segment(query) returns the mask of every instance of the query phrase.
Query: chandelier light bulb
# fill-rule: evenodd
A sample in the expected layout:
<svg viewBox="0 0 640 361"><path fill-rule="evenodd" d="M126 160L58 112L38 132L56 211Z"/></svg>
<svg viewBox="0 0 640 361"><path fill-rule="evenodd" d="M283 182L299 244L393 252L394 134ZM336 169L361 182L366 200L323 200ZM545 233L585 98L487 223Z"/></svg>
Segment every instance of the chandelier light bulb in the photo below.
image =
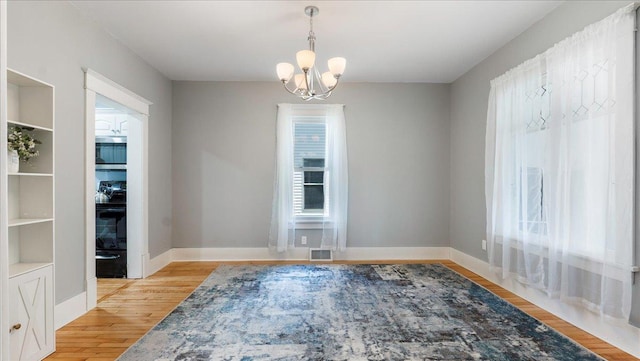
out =
<svg viewBox="0 0 640 361"><path fill-rule="evenodd" d="M304 71L307 70L311 69L314 65L315 59L315 54L313 51L309 50L302 50L298 52L297 51L296 56L297 62L300 69Z"/></svg>
<svg viewBox="0 0 640 361"><path fill-rule="evenodd" d="M328 88L332 88L337 84L337 80L331 72L325 72L324 74L323 72L321 79L324 85Z"/></svg>
<svg viewBox="0 0 640 361"><path fill-rule="evenodd" d="M278 63L277 66L277 73L278 77L282 82L287 83L292 77L294 73L294 67L292 64L288 63Z"/></svg>
<svg viewBox="0 0 640 361"><path fill-rule="evenodd" d="M304 74L296 74L294 80L296 85L296 89L308 90L307 89L307 85Z"/></svg>
<svg viewBox="0 0 640 361"><path fill-rule="evenodd" d="M335 57L328 60L328 66L331 73L335 76L340 76L343 74L346 67L346 59L342 57Z"/></svg>

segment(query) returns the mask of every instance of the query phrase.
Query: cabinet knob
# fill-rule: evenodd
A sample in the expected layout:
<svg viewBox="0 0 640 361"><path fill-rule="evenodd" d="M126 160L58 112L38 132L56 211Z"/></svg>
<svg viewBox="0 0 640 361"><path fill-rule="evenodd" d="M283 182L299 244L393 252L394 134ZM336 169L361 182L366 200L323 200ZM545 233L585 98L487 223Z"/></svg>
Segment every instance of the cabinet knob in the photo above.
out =
<svg viewBox="0 0 640 361"><path fill-rule="evenodd" d="M13 325L10 330L10 332L17 330L18 330L22 327L21 323L16 323L18 324Z"/></svg>

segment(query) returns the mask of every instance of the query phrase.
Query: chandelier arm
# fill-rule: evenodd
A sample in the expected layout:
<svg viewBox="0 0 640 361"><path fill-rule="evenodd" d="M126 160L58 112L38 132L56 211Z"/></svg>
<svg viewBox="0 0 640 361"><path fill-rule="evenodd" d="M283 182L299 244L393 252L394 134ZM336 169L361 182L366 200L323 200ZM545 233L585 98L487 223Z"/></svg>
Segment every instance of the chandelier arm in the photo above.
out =
<svg viewBox="0 0 640 361"><path fill-rule="evenodd" d="M331 95L333 90L336 88L339 83L339 77L340 79L339 75L336 79L336 83L331 87L324 87L320 89L322 93L317 93L312 95L313 99L317 99L322 100L326 99Z"/></svg>
<svg viewBox="0 0 640 361"><path fill-rule="evenodd" d="M336 82L333 86L328 89L329 94L330 93L338 86L340 79L339 75L337 78L336 76Z"/></svg>
<svg viewBox="0 0 640 361"><path fill-rule="evenodd" d="M287 85L285 81L282 81L283 86L288 93L289 91L289 93L294 95L299 96L299 94L295 92L295 89L292 91Z"/></svg>
<svg viewBox="0 0 640 361"><path fill-rule="evenodd" d="M305 82L307 86L306 91L306 92L309 96L313 96L313 82L309 80L312 80L312 76L309 76L309 69L305 70L303 70L304 72Z"/></svg>
<svg viewBox="0 0 640 361"><path fill-rule="evenodd" d="M313 68L315 77L317 80L319 93L325 93L329 90L328 89L322 81L322 78L317 68L315 67Z"/></svg>

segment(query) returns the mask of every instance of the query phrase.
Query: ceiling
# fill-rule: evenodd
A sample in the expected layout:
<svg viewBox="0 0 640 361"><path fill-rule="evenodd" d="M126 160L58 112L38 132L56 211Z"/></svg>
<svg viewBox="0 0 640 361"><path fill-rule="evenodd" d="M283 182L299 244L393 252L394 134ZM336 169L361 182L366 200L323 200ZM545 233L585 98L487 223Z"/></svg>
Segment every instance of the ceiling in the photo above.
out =
<svg viewBox="0 0 640 361"><path fill-rule="evenodd" d="M221 81L276 81L275 66L278 62L295 63L295 52L307 48L308 18L304 13L305 5L317 5L320 11L314 20L317 60L321 72L327 71L326 60L334 55L347 58L347 67L342 81L391 82L425 82L450 83L557 7L562 1L274 1L89 1L73 0L73 5L171 80Z"/></svg>

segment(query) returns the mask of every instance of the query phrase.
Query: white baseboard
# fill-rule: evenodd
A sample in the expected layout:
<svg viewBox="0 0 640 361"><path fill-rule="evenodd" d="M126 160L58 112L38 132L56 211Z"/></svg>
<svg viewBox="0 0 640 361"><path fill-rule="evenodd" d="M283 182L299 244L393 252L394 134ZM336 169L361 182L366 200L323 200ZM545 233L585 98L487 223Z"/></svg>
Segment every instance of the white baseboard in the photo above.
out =
<svg viewBox="0 0 640 361"><path fill-rule="evenodd" d="M281 253L273 251L268 248L173 248L172 251L171 261L275 261L282 260L303 261L309 259L309 249L300 247ZM334 260L357 260L361 261L372 260L411 260L450 259L450 247L353 247L341 252L334 252ZM155 262L157 257L150 262Z"/></svg>
<svg viewBox="0 0 640 361"><path fill-rule="evenodd" d="M295 261L308 260L308 248L296 248L286 252L280 253L273 251L265 247L260 248L176 248L172 249L172 260L175 261L266 261L289 260Z"/></svg>
<svg viewBox="0 0 640 361"><path fill-rule="evenodd" d="M148 252L141 254L142 275L141 279L142 278L146 278L152 273L149 273L150 254Z"/></svg>
<svg viewBox="0 0 640 361"><path fill-rule="evenodd" d="M623 322L608 321L604 323L600 316L585 309L561 302L550 298L542 292L534 288L526 287L514 280L501 280L492 272L488 263L451 248L451 260L456 263L528 301L583 330L635 356L640 358L640 329Z"/></svg>
<svg viewBox="0 0 640 361"><path fill-rule="evenodd" d="M353 247L347 249L343 252L338 252L334 253L334 260L340 260L369 261L380 260L448 260L450 257L450 247Z"/></svg>
<svg viewBox="0 0 640 361"><path fill-rule="evenodd" d="M147 271L148 273L144 276L149 276L155 273L169 264L173 261L172 254L173 249L169 249L163 253L149 260L147 264L148 267Z"/></svg>
<svg viewBox="0 0 640 361"><path fill-rule="evenodd" d="M54 324L56 330L60 328L79 317L86 313L87 309L87 294L88 293L84 292L60 303L55 306L54 317Z"/></svg>
<svg viewBox="0 0 640 361"><path fill-rule="evenodd" d="M86 309L87 311L96 307L97 303L97 279L98 278L94 277L86 281Z"/></svg>

